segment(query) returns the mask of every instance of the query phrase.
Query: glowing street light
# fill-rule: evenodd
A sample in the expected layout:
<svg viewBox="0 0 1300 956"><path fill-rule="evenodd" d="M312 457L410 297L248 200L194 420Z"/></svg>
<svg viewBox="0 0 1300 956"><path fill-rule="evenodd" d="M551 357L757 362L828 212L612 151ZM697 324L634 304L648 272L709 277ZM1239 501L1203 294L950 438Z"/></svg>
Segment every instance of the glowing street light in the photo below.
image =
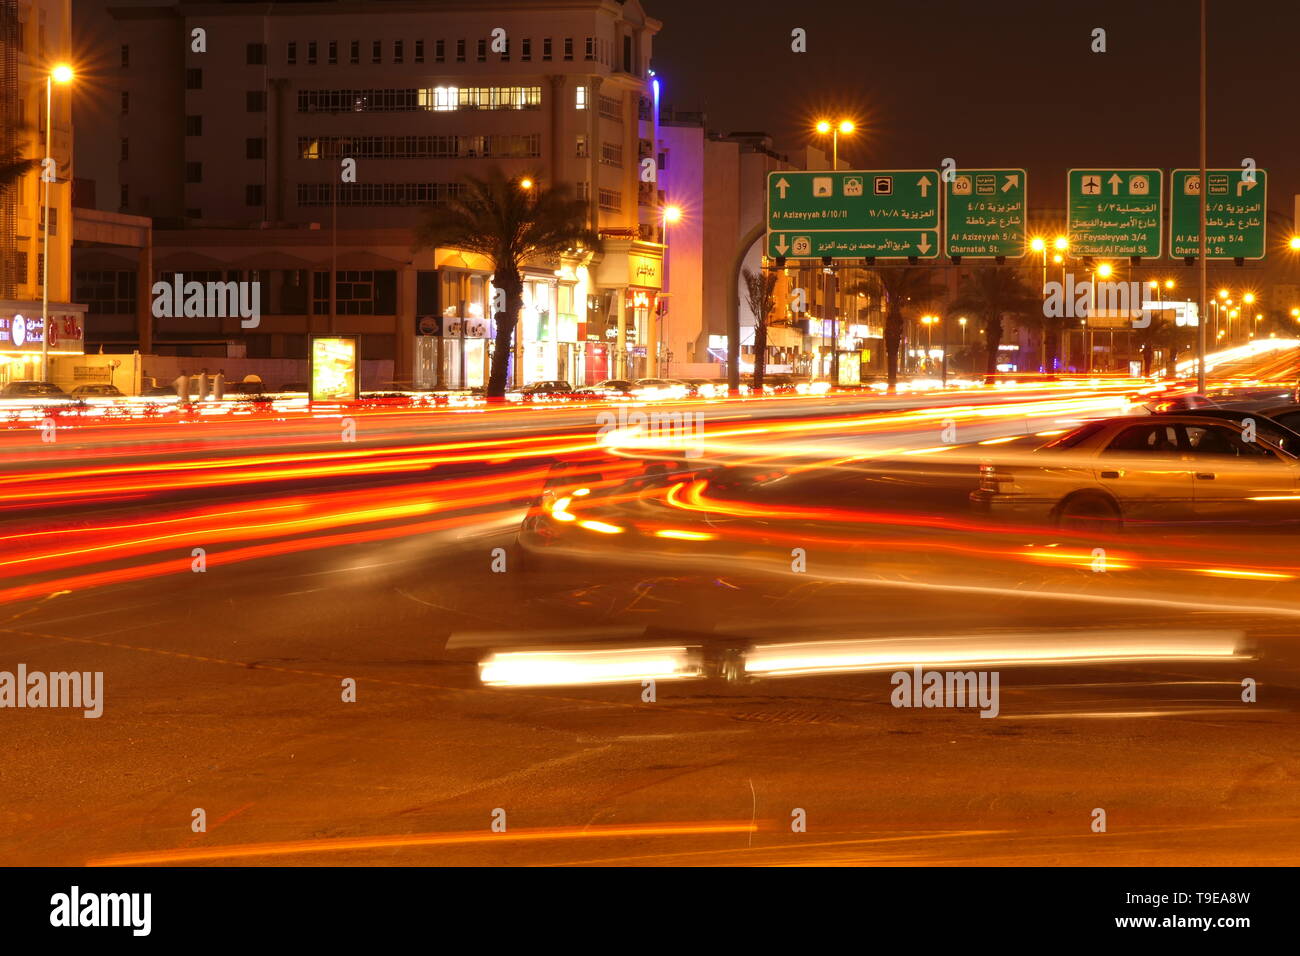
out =
<svg viewBox="0 0 1300 956"><path fill-rule="evenodd" d="M1053 244L1055 249L1059 252L1063 252L1067 250L1069 246L1068 238L1064 236L1057 236L1055 239Z"/></svg>
<svg viewBox="0 0 1300 956"><path fill-rule="evenodd" d="M852 120L844 119L835 124L824 119L817 122L816 127L817 132L823 135L832 134L832 169L838 169L838 135L847 135L853 133L856 128Z"/></svg>

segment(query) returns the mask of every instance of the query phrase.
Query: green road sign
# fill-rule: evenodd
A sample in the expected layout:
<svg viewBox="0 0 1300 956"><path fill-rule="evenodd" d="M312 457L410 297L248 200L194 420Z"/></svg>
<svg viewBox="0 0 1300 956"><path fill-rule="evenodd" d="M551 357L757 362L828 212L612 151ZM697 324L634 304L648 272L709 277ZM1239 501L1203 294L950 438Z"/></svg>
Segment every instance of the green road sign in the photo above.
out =
<svg viewBox="0 0 1300 956"><path fill-rule="evenodd" d="M1261 259L1265 257L1267 176L1263 169L1255 169L1253 182L1243 176L1244 170L1239 167L1235 169L1207 169L1206 214L1207 224L1206 259ZM1199 257L1200 170L1176 169L1171 174L1171 222L1170 253L1172 257Z"/></svg>
<svg viewBox="0 0 1300 956"><path fill-rule="evenodd" d="M945 183L946 208L945 251L948 256L961 256L974 258L1019 257L1024 255L1026 240L1026 207L1027 177L1024 169L982 169L978 170L955 170L953 182Z"/></svg>
<svg viewBox="0 0 1300 956"><path fill-rule="evenodd" d="M1094 169L1073 169L1068 172L1068 222L1069 252L1071 256L1128 257L1159 258L1162 253L1162 223L1163 172L1155 169Z"/></svg>
<svg viewBox="0 0 1300 956"><path fill-rule="evenodd" d="M768 230L766 250L768 257L807 258L905 257L932 258L939 257L939 176L935 169L912 170L844 171L784 171L768 173Z"/></svg>

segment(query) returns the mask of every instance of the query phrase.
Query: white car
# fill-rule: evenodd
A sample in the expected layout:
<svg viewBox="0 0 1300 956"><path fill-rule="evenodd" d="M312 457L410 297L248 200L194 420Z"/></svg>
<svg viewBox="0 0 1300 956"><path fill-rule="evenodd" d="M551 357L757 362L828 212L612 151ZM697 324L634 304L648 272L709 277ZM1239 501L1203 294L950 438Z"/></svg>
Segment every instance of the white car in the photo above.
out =
<svg viewBox="0 0 1300 956"><path fill-rule="evenodd" d="M969 496L978 510L1076 530L1117 530L1126 523L1162 523L1194 520L1269 521L1300 518L1300 459L1275 444L1267 427L1190 413L1118 418L1088 422L1021 458L980 464L980 487Z"/></svg>

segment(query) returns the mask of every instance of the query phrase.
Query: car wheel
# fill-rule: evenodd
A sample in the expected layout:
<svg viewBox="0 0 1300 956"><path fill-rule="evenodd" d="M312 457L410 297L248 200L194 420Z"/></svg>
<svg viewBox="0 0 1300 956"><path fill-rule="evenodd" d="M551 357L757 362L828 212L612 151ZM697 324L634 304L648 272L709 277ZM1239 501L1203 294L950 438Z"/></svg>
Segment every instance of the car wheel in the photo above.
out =
<svg viewBox="0 0 1300 956"><path fill-rule="evenodd" d="M1056 524L1060 530L1082 532L1114 532L1122 527L1122 518L1116 506L1108 499L1097 495L1085 494L1067 498L1058 506L1056 514Z"/></svg>

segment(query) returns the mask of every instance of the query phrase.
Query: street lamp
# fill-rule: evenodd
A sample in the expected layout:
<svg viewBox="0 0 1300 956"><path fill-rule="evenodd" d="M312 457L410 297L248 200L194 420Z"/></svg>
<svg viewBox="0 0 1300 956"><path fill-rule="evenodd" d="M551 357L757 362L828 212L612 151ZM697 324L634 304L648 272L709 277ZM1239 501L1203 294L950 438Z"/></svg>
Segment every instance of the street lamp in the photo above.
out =
<svg viewBox="0 0 1300 956"><path fill-rule="evenodd" d="M826 120L819 121L816 125L817 132L823 135L832 134L832 169L838 169L838 136L842 134L847 135L853 133L856 127L852 121L845 119L834 124Z"/></svg>
<svg viewBox="0 0 1300 956"><path fill-rule="evenodd" d="M962 333L962 343L964 348L966 342L966 328L968 320L967 317L961 316L958 320ZM1300 309L1292 310L1300 317Z"/></svg>
<svg viewBox="0 0 1300 956"><path fill-rule="evenodd" d="M1300 236L1292 236L1290 239L1288 244L1290 249L1295 250L1300 250Z"/></svg>
<svg viewBox="0 0 1300 956"><path fill-rule="evenodd" d="M41 180L45 183L44 196L42 294L42 346L41 381L49 380L49 336L50 329L48 312L49 286L51 271L51 258L49 250L50 201L50 189L55 180L51 162L51 146L53 119L52 114L52 88L54 83L65 85L72 81L74 74L72 68L65 64L57 64L46 77L45 148L45 159L42 169Z"/></svg>

